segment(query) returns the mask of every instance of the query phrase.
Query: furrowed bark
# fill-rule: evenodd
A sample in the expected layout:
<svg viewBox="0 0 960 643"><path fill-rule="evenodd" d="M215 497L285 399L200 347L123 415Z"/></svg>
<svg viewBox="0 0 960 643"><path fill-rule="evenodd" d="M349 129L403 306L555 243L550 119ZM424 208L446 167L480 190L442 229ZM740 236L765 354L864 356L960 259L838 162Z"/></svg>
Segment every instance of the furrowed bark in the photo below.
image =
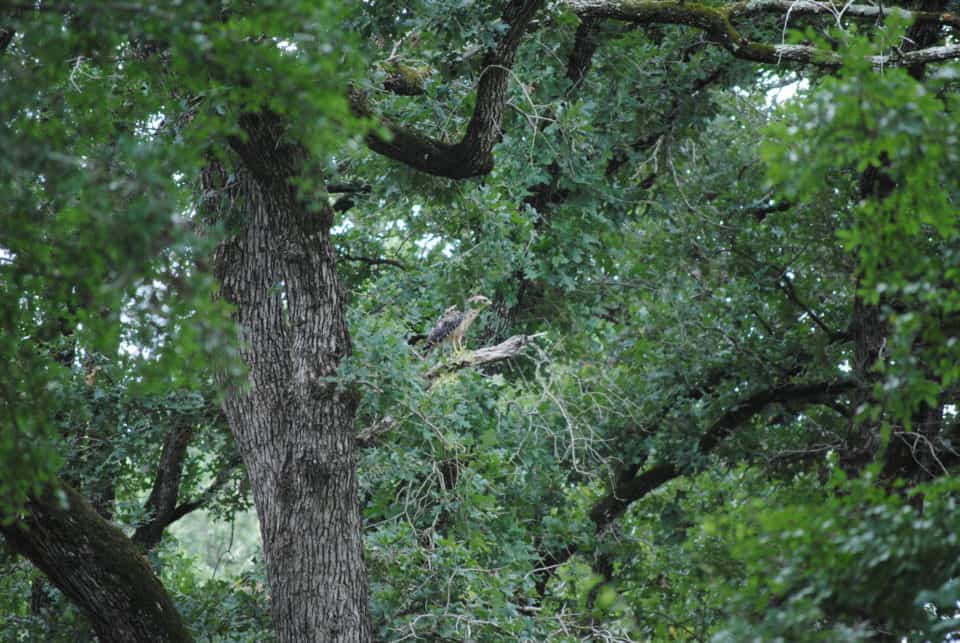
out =
<svg viewBox="0 0 960 643"><path fill-rule="evenodd" d="M227 184L224 169L212 163L205 174L205 193L220 193L223 205L242 218L235 235L219 247L214 264L223 297L233 303L241 335L241 352L249 368L246 385L229 390L223 407L250 479L261 528L274 620L279 641L370 641L372 635L367 610L367 582L363 563L353 425L356 396L331 381L342 358L351 351L344 315L344 301L335 270L335 257L329 234L333 214L325 204L314 212L301 201L290 183L304 165L304 152L296 145L281 143L282 123L268 115L246 115L240 120L247 138L230 142L240 161L232 171L236 179Z"/></svg>
<svg viewBox="0 0 960 643"><path fill-rule="evenodd" d="M29 513L16 523L0 527L0 531L13 549L30 560L58 588L85 613L99 640L106 643L149 642L184 642L193 640L174 605L137 546L118 529L102 518L90 503L70 487L62 485L63 497L52 491L41 497L32 497L28 505Z"/></svg>

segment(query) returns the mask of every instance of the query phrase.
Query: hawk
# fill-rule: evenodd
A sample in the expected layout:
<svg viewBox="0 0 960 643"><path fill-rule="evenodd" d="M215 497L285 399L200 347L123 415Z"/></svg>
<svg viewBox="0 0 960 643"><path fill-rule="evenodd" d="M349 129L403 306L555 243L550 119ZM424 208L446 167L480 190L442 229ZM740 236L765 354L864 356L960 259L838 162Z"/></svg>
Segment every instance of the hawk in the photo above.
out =
<svg viewBox="0 0 960 643"><path fill-rule="evenodd" d="M447 308L435 326L430 332L424 346L424 353L428 352L434 347L441 343L450 342L456 350L462 350L464 336L468 329L475 319L484 308L492 303L487 297L477 294L467 300L467 312L461 312L455 305Z"/></svg>

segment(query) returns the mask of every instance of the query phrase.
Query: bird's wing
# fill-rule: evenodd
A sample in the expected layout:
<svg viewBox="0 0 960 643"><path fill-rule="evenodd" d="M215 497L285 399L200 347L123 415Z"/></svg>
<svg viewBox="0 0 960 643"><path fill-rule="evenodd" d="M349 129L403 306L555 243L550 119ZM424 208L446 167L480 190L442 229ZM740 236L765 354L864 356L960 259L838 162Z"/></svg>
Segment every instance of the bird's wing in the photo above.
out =
<svg viewBox="0 0 960 643"><path fill-rule="evenodd" d="M429 334L424 346L424 350L427 351L447 338L457 327L463 319L463 313L455 306L451 306L445 311Z"/></svg>

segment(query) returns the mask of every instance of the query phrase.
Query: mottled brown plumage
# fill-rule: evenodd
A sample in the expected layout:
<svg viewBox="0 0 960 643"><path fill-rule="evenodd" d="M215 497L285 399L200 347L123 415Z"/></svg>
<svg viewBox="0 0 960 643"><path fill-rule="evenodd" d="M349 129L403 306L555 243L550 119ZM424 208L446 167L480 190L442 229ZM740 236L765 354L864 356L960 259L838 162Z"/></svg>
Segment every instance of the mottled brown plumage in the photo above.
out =
<svg viewBox="0 0 960 643"><path fill-rule="evenodd" d="M454 346L455 350L462 350L464 336L470 326L479 314L491 301L483 295L475 295L467 301L468 307L466 313L462 312L455 306L448 307L429 334L424 346L424 351L428 352L434 347L442 343L449 342Z"/></svg>

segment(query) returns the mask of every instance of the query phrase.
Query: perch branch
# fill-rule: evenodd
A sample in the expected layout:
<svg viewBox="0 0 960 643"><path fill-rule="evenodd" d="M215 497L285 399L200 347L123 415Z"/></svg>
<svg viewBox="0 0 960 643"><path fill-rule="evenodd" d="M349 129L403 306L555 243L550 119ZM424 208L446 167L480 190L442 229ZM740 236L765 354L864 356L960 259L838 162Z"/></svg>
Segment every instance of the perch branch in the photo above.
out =
<svg viewBox="0 0 960 643"><path fill-rule="evenodd" d="M445 373L450 373L465 368L476 367L504 360L518 355L524 347L534 339L544 335L544 333L537 333L532 335L515 335L497 345L486 347L465 353L452 361L440 364L430 369L426 375L427 379L435 379Z"/></svg>

